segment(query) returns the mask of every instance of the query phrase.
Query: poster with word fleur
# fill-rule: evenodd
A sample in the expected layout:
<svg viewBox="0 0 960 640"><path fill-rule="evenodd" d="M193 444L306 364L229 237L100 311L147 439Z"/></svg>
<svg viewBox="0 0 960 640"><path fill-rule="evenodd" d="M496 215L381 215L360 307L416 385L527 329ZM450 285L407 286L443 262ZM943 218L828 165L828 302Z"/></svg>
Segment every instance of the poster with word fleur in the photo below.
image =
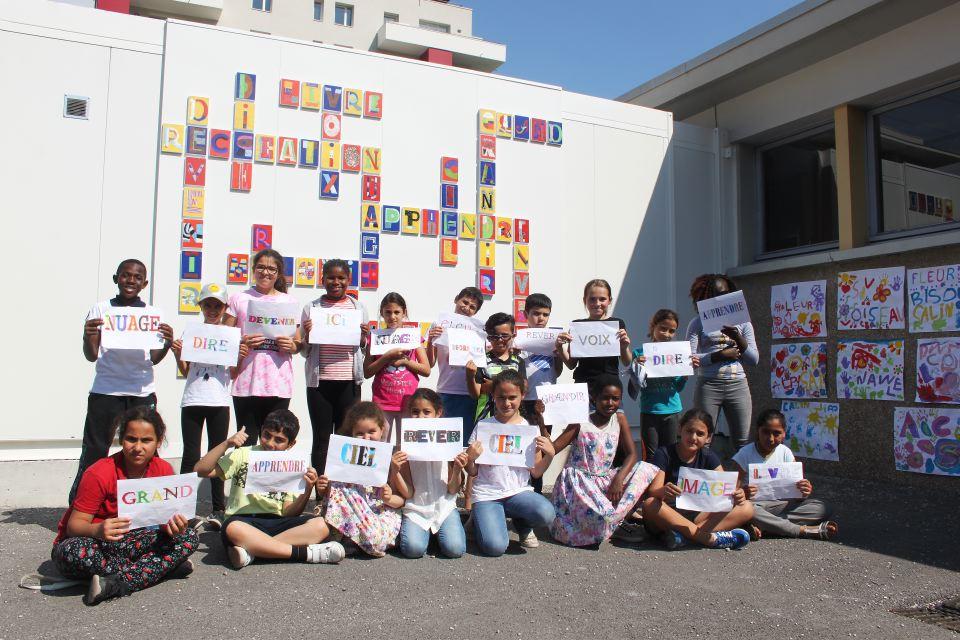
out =
<svg viewBox="0 0 960 640"><path fill-rule="evenodd" d="M799 399L804 398L818 399L827 397L826 379L827 375L827 345L823 342L793 343L771 345L771 391L774 398Z"/></svg>
<svg viewBox="0 0 960 640"><path fill-rule="evenodd" d="M826 280L818 280L771 286L771 312L773 339L823 337L827 335L825 319L826 301Z"/></svg>
<svg viewBox="0 0 960 640"><path fill-rule="evenodd" d="M960 477L960 409L955 409L928 407L899 407L895 408L893 431L895 467L899 471Z"/></svg>
<svg viewBox="0 0 960 640"><path fill-rule="evenodd" d="M785 414L787 431L785 442L797 456L834 461L839 461L838 442L839 418L839 404L823 402L783 401L780 409Z"/></svg>
<svg viewBox="0 0 960 640"><path fill-rule="evenodd" d="M838 294L837 309L839 330L889 329L905 329L904 314L904 301L905 267L891 267L838 273Z"/></svg>
<svg viewBox="0 0 960 640"><path fill-rule="evenodd" d="M837 366L837 397L843 399L882 400L904 401L903 372L903 340L891 340L889 341L843 341L838 344Z"/></svg>
<svg viewBox="0 0 960 640"><path fill-rule="evenodd" d="M944 265L908 270L909 330L914 333L950 331L960 331L960 265Z"/></svg>

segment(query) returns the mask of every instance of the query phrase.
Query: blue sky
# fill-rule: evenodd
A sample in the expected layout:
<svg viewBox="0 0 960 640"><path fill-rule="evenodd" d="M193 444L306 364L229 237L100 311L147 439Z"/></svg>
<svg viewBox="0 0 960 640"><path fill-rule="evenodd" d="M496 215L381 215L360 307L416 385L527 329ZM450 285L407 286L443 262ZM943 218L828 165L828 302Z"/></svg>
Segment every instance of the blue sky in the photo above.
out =
<svg viewBox="0 0 960 640"><path fill-rule="evenodd" d="M507 61L495 73L558 85L572 91L608 98L615 98L647 80L725 41L797 4L798 0L541 0L452 0L454 4L471 7L474 11L473 31L476 36L507 44Z"/></svg>

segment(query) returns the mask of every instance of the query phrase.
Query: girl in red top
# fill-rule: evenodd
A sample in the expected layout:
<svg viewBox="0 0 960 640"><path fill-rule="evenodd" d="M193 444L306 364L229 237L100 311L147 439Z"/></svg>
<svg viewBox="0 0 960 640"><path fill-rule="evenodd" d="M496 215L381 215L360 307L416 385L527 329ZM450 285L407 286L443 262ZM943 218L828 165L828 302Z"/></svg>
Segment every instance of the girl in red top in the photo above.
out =
<svg viewBox="0 0 960 640"><path fill-rule="evenodd" d="M122 450L91 465L82 476L75 499L60 521L51 557L63 577L75 579L91 579L84 603L92 606L110 598L123 596L156 584L176 569L180 575L188 575L194 569L188 558L197 548L198 536L185 517L178 514L162 527L149 527L129 531L129 519L117 517L117 480L174 475L173 467L155 454L165 435L165 425L155 409L139 405L126 411L116 420Z"/></svg>

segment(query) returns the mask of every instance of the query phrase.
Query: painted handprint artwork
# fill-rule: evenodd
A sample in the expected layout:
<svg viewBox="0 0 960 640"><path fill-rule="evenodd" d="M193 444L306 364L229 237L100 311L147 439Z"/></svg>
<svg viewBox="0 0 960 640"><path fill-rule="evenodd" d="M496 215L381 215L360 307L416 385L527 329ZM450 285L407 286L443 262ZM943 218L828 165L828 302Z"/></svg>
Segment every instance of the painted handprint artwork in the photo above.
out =
<svg viewBox="0 0 960 640"><path fill-rule="evenodd" d="M885 268L843 272L838 273L838 297L837 301L838 329L843 330L886 329L905 329L904 312L905 267Z"/></svg>

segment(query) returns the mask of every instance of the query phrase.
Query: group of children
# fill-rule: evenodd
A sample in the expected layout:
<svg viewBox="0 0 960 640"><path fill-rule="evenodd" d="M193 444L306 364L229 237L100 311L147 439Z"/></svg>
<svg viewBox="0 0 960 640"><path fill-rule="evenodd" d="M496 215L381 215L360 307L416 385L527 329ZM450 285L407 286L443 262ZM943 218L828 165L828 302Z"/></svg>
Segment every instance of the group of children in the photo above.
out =
<svg viewBox="0 0 960 640"><path fill-rule="evenodd" d="M654 534L670 550L693 542L713 548L740 548L765 533L830 539L837 532L824 503L810 498L810 481L797 482L802 500L755 502L745 474L751 462L791 462L782 413L765 411L757 421L757 441L743 446L734 459L742 478L730 512L696 514L675 507L679 468L722 470L722 463L709 447L720 408L729 422L742 419L743 364L756 363L756 347L749 323L704 336L696 318L687 330L699 369L697 395L709 408L683 412L679 395L687 378L645 378L643 349L633 349L625 322L609 315L613 292L605 280L590 280L583 291L589 321L618 321L619 356L574 359L569 353L570 333L559 333L553 355L528 354L514 349L515 318L496 312L483 324L489 348L483 365L452 366L442 326L431 326L425 346L371 356L366 311L347 291L351 270L344 260L325 261L322 276L326 294L306 305L294 336L271 339L243 332L237 366L200 365L181 361L181 345L168 325L160 325L166 346L154 351L103 349L98 338L104 306L144 306L138 295L148 283L144 264L126 259L117 270L118 296L92 308L84 328L84 354L98 366L88 405L80 467L54 546L53 558L64 577L91 580L85 602L92 604L150 586L171 573L188 574L200 524L177 516L161 528L129 530L129 521L117 517L116 480L171 475L174 470L156 454L166 430L155 408L152 368L171 348L187 381L181 409L184 450L181 473L192 471L211 480L214 511L204 524L219 531L231 565L239 570L257 558L335 564L354 551L378 558L396 545L405 558L421 557L435 536L439 555L453 559L464 555L469 532L483 556L501 556L509 545L508 518L525 549L540 545L533 529L546 526L556 542L577 547L595 545L614 537L634 541ZM302 494L244 492L250 451L280 451L295 446L301 425L288 406L293 390L292 355L304 355L313 443ZM209 283L200 294L204 323L241 326L249 301L288 302L281 255L272 249L259 252L253 259L254 287L227 297L223 287ZM373 488L331 480L323 473L327 447L333 431L357 438L395 444L387 484ZM398 445L401 418L461 417L466 448L450 462L412 462ZM539 427L532 468L477 463L484 449L473 428L481 420ZM564 366L573 370L574 380L589 385L592 411L587 424L555 425L557 436L551 440L535 388L555 383ZM312 306L358 309L363 317L361 341L355 346L309 344ZM640 398L645 446L637 448L622 410L624 378ZM378 309L386 328L399 328L407 318L406 302L398 293L388 293ZM653 316L647 336L653 341L671 341L678 330L678 314L662 309ZM694 301L736 289L728 278L714 274L699 277L690 291ZM547 295L531 294L525 303L530 328L548 328L552 304ZM479 290L467 286L454 299L454 312L469 320L484 304ZM569 446L571 451L549 497L542 495L542 476L557 454ZM373 402L358 401L361 381L373 377ZM418 385L435 365L439 370L437 392ZM236 412L237 432L227 439L231 398ZM121 451L106 458L114 433L119 434ZM208 452L200 458L200 436L207 423ZM317 503L311 514L304 514L312 497ZM229 496L224 496L225 480L232 480Z"/></svg>

